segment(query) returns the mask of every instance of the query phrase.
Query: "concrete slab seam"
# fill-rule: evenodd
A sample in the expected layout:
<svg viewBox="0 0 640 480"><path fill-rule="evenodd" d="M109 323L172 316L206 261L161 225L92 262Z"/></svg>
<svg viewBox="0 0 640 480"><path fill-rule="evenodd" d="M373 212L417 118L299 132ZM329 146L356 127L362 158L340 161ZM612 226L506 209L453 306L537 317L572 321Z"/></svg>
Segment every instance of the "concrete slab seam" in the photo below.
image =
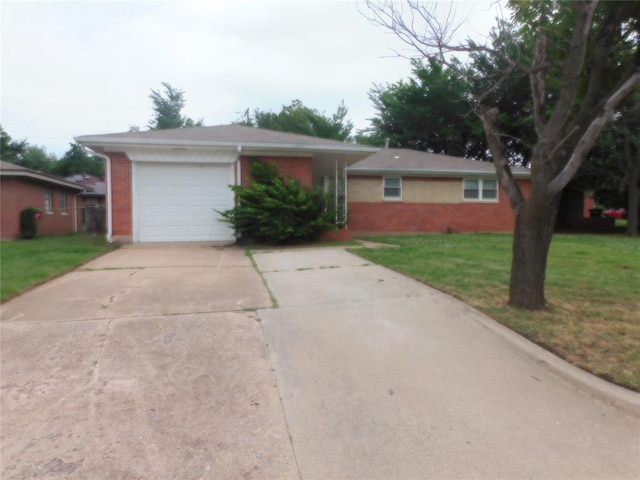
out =
<svg viewBox="0 0 640 480"><path fill-rule="evenodd" d="M286 426L289 443L295 464L297 474L299 479L302 479L302 475L300 469L296 451L293 445L293 440L290 427L290 423L285 410L283 399L275 373L275 368L270 347L268 343L267 344L265 338L264 326L258 310L256 310L256 320L259 322L264 344L268 355L272 379L278 395L280 409Z"/></svg>

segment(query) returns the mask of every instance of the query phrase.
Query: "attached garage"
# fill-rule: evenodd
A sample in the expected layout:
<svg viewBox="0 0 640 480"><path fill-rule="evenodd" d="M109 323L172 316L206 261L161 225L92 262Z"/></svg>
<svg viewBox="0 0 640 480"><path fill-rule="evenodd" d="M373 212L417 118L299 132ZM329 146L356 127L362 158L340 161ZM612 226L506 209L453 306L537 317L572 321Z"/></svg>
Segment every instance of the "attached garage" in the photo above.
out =
<svg viewBox="0 0 640 480"><path fill-rule="evenodd" d="M159 242L211 242L234 243L236 234L228 224L222 223L218 212L235 207L235 196L229 185L246 184L250 181L250 164L252 159L275 162L284 176L298 179L304 185L320 184L325 177L337 175L345 166L353 164L378 151L376 148L328 139L274 131L234 124L209 127L200 127L80 136L75 139L93 155L98 155L105 159L107 222L107 237L109 241L144 243Z"/></svg>
<svg viewBox="0 0 640 480"><path fill-rule="evenodd" d="M229 187L234 181L234 164L170 163L136 162L133 169L134 187L134 241L143 242L233 241L233 230L230 226L220 221L220 215L216 212L232 208L234 204L233 193Z"/></svg>

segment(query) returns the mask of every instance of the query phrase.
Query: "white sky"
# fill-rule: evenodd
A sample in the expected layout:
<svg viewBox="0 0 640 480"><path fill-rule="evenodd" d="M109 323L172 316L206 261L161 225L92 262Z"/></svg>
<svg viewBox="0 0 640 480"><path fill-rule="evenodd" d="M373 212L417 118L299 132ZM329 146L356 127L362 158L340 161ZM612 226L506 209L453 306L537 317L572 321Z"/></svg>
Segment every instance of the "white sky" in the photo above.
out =
<svg viewBox="0 0 640 480"><path fill-rule="evenodd" d="M349 111L348 117L358 129L365 128L375 112L367 94L374 84L392 83L410 76L409 60L395 57L393 51L407 48L385 29L371 25L358 11L365 4L361 1L249 0L169 1L51 1L41 2L0 0L1 32L0 123L13 139L25 139L61 156L77 135L125 132L134 124L145 130L152 113L150 89L160 89L162 80L185 92L187 103L183 113L194 119L204 118L205 125L226 124L238 119L247 108L276 111L298 97L305 105L331 115L343 99ZM490 0L461 0L453 2L458 15L468 19L462 34L484 39L497 16Z"/></svg>

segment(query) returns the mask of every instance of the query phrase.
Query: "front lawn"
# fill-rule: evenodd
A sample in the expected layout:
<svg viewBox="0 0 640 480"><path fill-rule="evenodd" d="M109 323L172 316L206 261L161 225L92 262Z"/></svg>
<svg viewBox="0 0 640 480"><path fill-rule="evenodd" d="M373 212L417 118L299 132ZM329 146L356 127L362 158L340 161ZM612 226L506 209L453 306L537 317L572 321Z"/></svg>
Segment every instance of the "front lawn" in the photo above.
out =
<svg viewBox="0 0 640 480"><path fill-rule="evenodd" d="M107 243L103 237L93 237L82 234L68 235L42 237L32 240L4 241L0 243L0 303L32 287L71 270L102 254L115 248Z"/></svg>
<svg viewBox="0 0 640 480"><path fill-rule="evenodd" d="M580 367L610 381L640 392L640 260L640 241L624 236L556 235L552 243L547 273L546 295L550 308L539 312L531 312L507 306L512 236L497 234L468 234L438 235L420 235L375 237L370 240L398 245L400 248L357 249L354 253L408 275L454 296L475 307L524 336Z"/></svg>

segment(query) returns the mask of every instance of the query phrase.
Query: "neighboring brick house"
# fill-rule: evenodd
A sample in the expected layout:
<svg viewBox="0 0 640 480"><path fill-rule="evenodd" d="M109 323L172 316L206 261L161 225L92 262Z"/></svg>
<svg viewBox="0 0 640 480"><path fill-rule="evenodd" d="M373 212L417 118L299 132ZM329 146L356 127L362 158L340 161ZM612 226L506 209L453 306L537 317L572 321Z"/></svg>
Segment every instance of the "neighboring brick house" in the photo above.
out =
<svg viewBox="0 0 640 480"><path fill-rule="evenodd" d="M20 214L26 207L34 207L42 210L42 216L38 222L38 234L60 234L78 231L77 204L77 197L85 188L60 177L29 169L0 160L0 239L15 239L20 237Z"/></svg>
<svg viewBox="0 0 640 480"><path fill-rule="evenodd" d="M349 229L355 233L406 232L476 232L480 231L503 232L513 231L515 218L506 193L500 188L493 163L403 149L385 149L347 168L348 176ZM530 190L530 170L520 167L512 167L512 172L524 194L527 198Z"/></svg>

